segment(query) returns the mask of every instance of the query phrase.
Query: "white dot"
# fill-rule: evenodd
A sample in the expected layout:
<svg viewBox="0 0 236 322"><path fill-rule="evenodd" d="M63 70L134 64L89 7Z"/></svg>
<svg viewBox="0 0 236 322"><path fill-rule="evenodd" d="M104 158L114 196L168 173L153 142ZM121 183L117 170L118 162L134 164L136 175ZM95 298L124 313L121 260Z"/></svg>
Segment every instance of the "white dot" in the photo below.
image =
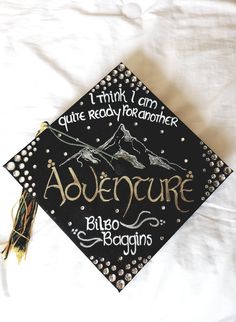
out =
<svg viewBox="0 0 236 322"><path fill-rule="evenodd" d="M51 210L51 214L54 214L55 212L55 210Z"/></svg>
<svg viewBox="0 0 236 322"><path fill-rule="evenodd" d="M165 206L161 206L161 209L164 210L165 210L166 207Z"/></svg>
<svg viewBox="0 0 236 322"><path fill-rule="evenodd" d="M109 122L108 126L109 125L110 128L112 126L112 122Z"/></svg>
<svg viewBox="0 0 236 322"><path fill-rule="evenodd" d="M20 155L16 155L14 158L15 161L18 162L21 160L21 156Z"/></svg>
<svg viewBox="0 0 236 322"><path fill-rule="evenodd" d="M36 143L37 142L33 141L32 140L31 145L35 146L33 145L36 145Z"/></svg>
<svg viewBox="0 0 236 322"><path fill-rule="evenodd" d="M20 174L21 173L17 170L16 169L13 173L14 178L15 177L18 177Z"/></svg>
<svg viewBox="0 0 236 322"><path fill-rule="evenodd" d="M38 166L34 164L33 167L33 169L36 169L37 167Z"/></svg>
<svg viewBox="0 0 236 322"><path fill-rule="evenodd" d="M188 163L188 159L184 159L184 163Z"/></svg>
<svg viewBox="0 0 236 322"><path fill-rule="evenodd" d="M30 151L28 155L31 156L34 154L31 152Z"/></svg>
<svg viewBox="0 0 236 322"><path fill-rule="evenodd" d="M96 142L100 142L100 139L98 138L96 138Z"/></svg>
<svg viewBox="0 0 236 322"><path fill-rule="evenodd" d="M143 141L146 142L147 140L146 136L144 139L143 137Z"/></svg>
<svg viewBox="0 0 236 322"><path fill-rule="evenodd" d="M32 176L30 176L29 175L28 180L32 180Z"/></svg>
<svg viewBox="0 0 236 322"><path fill-rule="evenodd" d="M32 195L35 196L36 196L36 192L33 192Z"/></svg>
<svg viewBox="0 0 236 322"><path fill-rule="evenodd" d="M164 130L160 130L160 133L163 134L164 132Z"/></svg>
<svg viewBox="0 0 236 322"><path fill-rule="evenodd" d="M47 148L45 152L48 153L51 151L48 149Z"/></svg>
<svg viewBox="0 0 236 322"><path fill-rule="evenodd" d="M69 154L66 152L64 152L64 156L67 156Z"/></svg>
<svg viewBox="0 0 236 322"><path fill-rule="evenodd" d="M31 144L30 146L29 144L27 147L27 150L31 150L32 148Z"/></svg>
<svg viewBox="0 0 236 322"><path fill-rule="evenodd" d="M33 151L36 152L37 150L37 148L33 148Z"/></svg>
<svg viewBox="0 0 236 322"><path fill-rule="evenodd" d="M13 162L9 162L6 167L8 167L6 168L10 171L13 171L15 168L15 163Z"/></svg>
<svg viewBox="0 0 236 322"><path fill-rule="evenodd" d="M181 142L184 142L185 140L185 138L183 136L181 139Z"/></svg>
<svg viewBox="0 0 236 322"><path fill-rule="evenodd" d="M83 210L85 209L85 206L81 206L80 209Z"/></svg>
<svg viewBox="0 0 236 322"><path fill-rule="evenodd" d="M91 126L88 126L86 127L88 131L89 130L91 129Z"/></svg>
<svg viewBox="0 0 236 322"><path fill-rule="evenodd" d="M72 222L70 222L72 221L68 222L68 226L72 226Z"/></svg>
<svg viewBox="0 0 236 322"><path fill-rule="evenodd" d="M81 107L83 105L83 101L81 101L80 103Z"/></svg>
<svg viewBox="0 0 236 322"><path fill-rule="evenodd" d="M41 139L38 137L37 136L36 141L39 141Z"/></svg>
<svg viewBox="0 0 236 322"><path fill-rule="evenodd" d="M138 126L138 122L134 122L134 126Z"/></svg>
<svg viewBox="0 0 236 322"><path fill-rule="evenodd" d="M164 236L162 236L161 235L160 240L164 240Z"/></svg>
<svg viewBox="0 0 236 322"><path fill-rule="evenodd" d="M35 183L31 183L33 184L30 186L35 187Z"/></svg>
<svg viewBox="0 0 236 322"><path fill-rule="evenodd" d="M22 175L19 179L19 182L22 183L26 180L25 179Z"/></svg>
<svg viewBox="0 0 236 322"><path fill-rule="evenodd" d="M29 173L28 169L27 171L26 169L24 172L24 175L28 175Z"/></svg>
<svg viewBox="0 0 236 322"><path fill-rule="evenodd" d="M166 108L163 106L162 105L161 110L164 110Z"/></svg>
<svg viewBox="0 0 236 322"><path fill-rule="evenodd" d="M29 183L25 183L24 186L26 188L30 187L29 186Z"/></svg>
<svg viewBox="0 0 236 322"><path fill-rule="evenodd" d="M164 154L165 151L163 150L161 150L161 154Z"/></svg>
<svg viewBox="0 0 236 322"><path fill-rule="evenodd" d="M115 213L119 213L119 209L115 209Z"/></svg>
<svg viewBox="0 0 236 322"><path fill-rule="evenodd" d="M24 163L20 163L19 166L20 169L23 169L25 167Z"/></svg>
<svg viewBox="0 0 236 322"><path fill-rule="evenodd" d="M28 191L31 192L34 190L31 188L29 188Z"/></svg>
<svg viewBox="0 0 236 322"><path fill-rule="evenodd" d="M23 159L25 163L26 162L29 160L28 157L26 157Z"/></svg>
<svg viewBox="0 0 236 322"><path fill-rule="evenodd" d="M22 156L24 156L28 153L27 152L26 150L22 150L21 153Z"/></svg>

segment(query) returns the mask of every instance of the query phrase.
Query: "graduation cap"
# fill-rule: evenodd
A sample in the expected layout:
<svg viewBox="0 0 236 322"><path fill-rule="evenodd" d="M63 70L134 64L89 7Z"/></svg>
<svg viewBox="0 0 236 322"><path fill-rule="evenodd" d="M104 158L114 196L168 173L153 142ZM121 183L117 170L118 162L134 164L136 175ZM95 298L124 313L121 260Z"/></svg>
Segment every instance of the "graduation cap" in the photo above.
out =
<svg viewBox="0 0 236 322"><path fill-rule="evenodd" d="M38 203L52 219L88 258L91 262L119 291L132 281L138 273L158 251L227 178L232 171L225 162L200 139L121 62L87 93L54 122L50 125L45 123L37 136L5 164L5 168L22 185L23 189L13 231L4 252L6 258L11 248L16 248L20 260L26 251L33 221Z"/></svg>

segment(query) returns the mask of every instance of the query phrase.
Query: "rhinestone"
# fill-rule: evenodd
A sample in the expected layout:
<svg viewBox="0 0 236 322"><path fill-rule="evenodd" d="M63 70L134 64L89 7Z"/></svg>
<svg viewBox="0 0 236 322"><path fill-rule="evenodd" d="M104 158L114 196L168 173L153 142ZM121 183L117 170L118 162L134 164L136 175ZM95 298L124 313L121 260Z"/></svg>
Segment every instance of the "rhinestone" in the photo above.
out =
<svg viewBox="0 0 236 322"><path fill-rule="evenodd" d="M111 76L109 75L107 75L106 78L107 81L110 81L111 80Z"/></svg>
<svg viewBox="0 0 236 322"><path fill-rule="evenodd" d="M136 76L132 76L131 79L132 82L136 82L137 81L137 77Z"/></svg>
<svg viewBox="0 0 236 322"><path fill-rule="evenodd" d="M86 207L82 205L80 208L82 210L86 209L84 208Z"/></svg>
<svg viewBox="0 0 236 322"><path fill-rule="evenodd" d="M210 158L206 158L206 161L209 162L210 160ZM213 164L214 164L214 163L213 162Z"/></svg>
<svg viewBox="0 0 236 322"><path fill-rule="evenodd" d="M131 271L132 273L133 274L137 274L138 272L138 270L135 266L134 269L133 267Z"/></svg>
<svg viewBox="0 0 236 322"><path fill-rule="evenodd" d="M125 280L129 282L130 281L132 280L132 275L130 273L126 273L125 276Z"/></svg>
<svg viewBox="0 0 236 322"><path fill-rule="evenodd" d="M215 168L214 169L214 173L219 173L220 171L221 170L217 167Z"/></svg>
<svg viewBox="0 0 236 322"><path fill-rule="evenodd" d="M137 84L138 87L141 87L142 86L142 82L140 81L138 81Z"/></svg>
<svg viewBox="0 0 236 322"><path fill-rule="evenodd" d="M205 187L207 190L209 186L207 185L205 185Z"/></svg>
<svg viewBox="0 0 236 322"><path fill-rule="evenodd" d="M117 83L117 78L114 78L113 81L113 83Z"/></svg>
<svg viewBox="0 0 236 322"><path fill-rule="evenodd" d="M93 262L95 265L98 264L98 260L96 258Z"/></svg>
<svg viewBox="0 0 236 322"><path fill-rule="evenodd" d="M108 82L107 86L108 85L109 88L112 84L111 83L111 82Z"/></svg>
<svg viewBox="0 0 236 322"><path fill-rule="evenodd" d="M205 192L205 194L207 197L211 195L210 194L207 190L207 192Z"/></svg>
<svg viewBox="0 0 236 322"><path fill-rule="evenodd" d="M149 90L146 90L146 94L150 93L149 92Z"/></svg>
<svg viewBox="0 0 236 322"><path fill-rule="evenodd" d="M218 187L220 183L218 182L220 181L215 180L214 182L213 180L213 185L214 187Z"/></svg>
<svg viewBox="0 0 236 322"><path fill-rule="evenodd" d="M219 160L218 162L217 160L217 165L218 167L222 167L224 164L225 163L221 160Z"/></svg>
<svg viewBox="0 0 236 322"><path fill-rule="evenodd" d="M24 162L27 162L29 160L28 157L24 157Z"/></svg>
<svg viewBox="0 0 236 322"><path fill-rule="evenodd" d="M178 218L176 221L177 221L178 223L182 221ZM204 199L205 199L205 198L204 197Z"/></svg>
<svg viewBox="0 0 236 322"><path fill-rule="evenodd" d="M231 169L229 167L225 167L224 169L224 173L227 175L231 173Z"/></svg>
<svg viewBox="0 0 236 322"><path fill-rule="evenodd" d="M181 142L184 142L185 140L185 138L183 136L181 139Z"/></svg>
<svg viewBox="0 0 236 322"><path fill-rule="evenodd" d="M124 78L124 74L120 73L122 74L119 74L119 79L123 79Z"/></svg>
<svg viewBox="0 0 236 322"><path fill-rule="evenodd" d="M21 160L21 156L20 155L16 155L14 158L15 161L18 162Z"/></svg>
<svg viewBox="0 0 236 322"><path fill-rule="evenodd" d="M211 157L212 160L217 160L217 158L218 158L216 154L213 154Z"/></svg>
<svg viewBox="0 0 236 322"><path fill-rule="evenodd" d="M126 70L125 72L125 76L128 77L132 76L131 75L131 71L130 70Z"/></svg>
<svg viewBox="0 0 236 322"><path fill-rule="evenodd" d="M28 175L29 173L28 169L27 171L26 169L24 172L24 175Z"/></svg>
<svg viewBox="0 0 236 322"><path fill-rule="evenodd" d="M106 264L108 266L110 266L110 261L107 261Z"/></svg>
<svg viewBox="0 0 236 322"><path fill-rule="evenodd" d="M203 145L203 141L200 141L200 145Z"/></svg>
<svg viewBox="0 0 236 322"><path fill-rule="evenodd" d="M115 271L116 270L116 266L114 265L112 265L111 268L112 271Z"/></svg>
<svg viewBox="0 0 236 322"><path fill-rule="evenodd" d="M104 258L100 258L100 261L103 262L104 262L105 259Z"/></svg>
<svg viewBox="0 0 236 322"><path fill-rule="evenodd" d="M21 173L17 170L16 169L13 173L14 178L15 177L18 177L20 174Z"/></svg>
<svg viewBox="0 0 236 322"><path fill-rule="evenodd" d="M37 150L37 148L33 148L33 151L36 152ZM59 134L58 135L59 137Z"/></svg>
<svg viewBox="0 0 236 322"><path fill-rule="evenodd" d="M164 240L164 236L162 236L161 235L160 240Z"/></svg>
<svg viewBox="0 0 236 322"><path fill-rule="evenodd" d="M224 174L220 174L219 177L219 179L221 182L225 180L226 178Z"/></svg>
<svg viewBox="0 0 236 322"><path fill-rule="evenodd" d="M105 85L106 81L105 83L105 80L102 80L100 83L100 85L103 85L101 86Z"/></svg>
<svg viewBox="0 0 236 322"><path fill-rule="evenodd" d="M125 81L125 83L129 83L129 79L126 78Z"/></svg>
<svg viewBox="0 0 236 322"><path fill-rule="evenodd" d="M6 168L10 171L13 171L15 168L15 163L13 162L9 162L6 167L8 167Z"/></svg>
<svg viewBox="0 0 236 322"><path fill-rule="evenodd" d="M100 87L98 84L94 87L97 89L101 88Z"/></svg>
<svg viewBox="0 0 236 322"><path fill-rule="evenodd" d="M132 83L131 82L130 87L134 87L134 84Z"/></svg>
<svg viewBox="0 0 236 322"><path fill-rule="evenodd" d="M51 151L48 149L47 148L45 152L48 153Z"/></svg>
<svg viewBox="0 0 236 322"><path fill-rule="evenodd" d="M26 188L30 187L29 186L29 183L25 183L24 186Z"/></svg>
<svg viewBox="0 0 236 322"><path fill-rule="evenodd" d="M109 273L109 269L108 268L104 268L103 273L104 275L108 275Z"/></svg>
<svg viewBox="0 0 236 322"><path fill-rule="evenodd" d="M205 144L203 147L204 150L207 150L207 146Z"/></svg>
<svg viewBox="0 0 236 322"><path fill-rule="evenodd" d="M120 72L124 71L125 69L125 65L121 63L117 68Z"/></svg>
<svg viewBox="0 0 236 322"><path fill-rule="evenodd" d="M90 260L93 260L94 258L94 256L90 256Z"/></svg>
<svg viewBox="0 0 236 322"><path fill-rule="evenodd" d="M210 167L213 167L214 166L214 162L211 161L209 164Z"/></svg>
<svg viewBox="0 0 236 322"><path fill-rule="evenodd" d="M121 276L124 274L124 270L122 269L121 268L118 272L118 275Z"/></svg>
<svg viewBox="0 0 236 322"><path fill-rule="evenodd" d="M33 146L37 144L35 143L37 142L33 141L31 143Z"/></svg>
<svg viewBox="0 0 236 322"><path fill-rule="evenodd" d="M123 259L123 257L121 255L118 259L118 261L122 261Z"/></svg>
<svg viewBox="0 0 236 322"><path fill-rule="evenodd" d="M131 267L130 263L129 265L128 263L125 267L125 269L129 270Z"/></svg>
<svg viewBox="0 0 236 322"><path fill-rule="evenodd" d="M143 268L143 264L141 263L139 263L138 266L139 269Z"/></svg>
<svg viewBox="0 0 236 322"><path fill-rule="evenodd" d="M36 193L34 192L31 194L34 196L36 196Z"/></svg>
<svg viewBox="0 0 236 322"><path fill-rule="evenodd" d="M25 165L24 163L20 163L19 166L20 169L22 169L26 166Z"/></svg>
<svg viewBox="0 0 236 322"><path fill-rule="evenodd" d="M125 287L125 283L124 280L118 280L116 283L116 287L120 290L121 290Z"/></svg>
<svg viewBox="0 0 236 322"><path fill-rule="evenodd" d="M204 201L205 199L205 197L201 197L201 200Z"/></svg>
<svg viewBox="0 0 236 322"><path fill-rule="evenodd" d="M22 183L26 180L25 179L22 175L19 179L19 182Z"/></svg>
<svg viewBox="0 0 236 322"><path fill-rule="evenodd" d="M142 257L138 257L138 260L141 261L142 259Z"/></svg>
<svg viewBox="0 0 236 322"><path fill-rule="evenodd" d="M209 189L210 192L212 192L216 189L212 186L210 186Z"/></svg>
<svg viewBox="0 0 236 322"><path fill-rule="evenodd" d="M202 157L206 157L206 154L204 153L203 152Z"/></svg>
<svg viewBox="0 0 236 322"><path fill-rule="evenodd" d="M217 178L216 177L216 174L212 174L211 177L213 179Z"/></svg>
<svg viewBox="0 0 236 322"><path fill-rule="evenodd" d="M29 175L28 180L32 180L32 176L30 176Z"/></svg>
<svg viewBox="0 0 236 322"><path fill-rule="evenodd" d="M145 264L149 261L145 258L143 260L144 265Z"/></svg>
<svg viewBox="0 0 236 322"><path fill-rule="evenodd" d="M152 256L150 255L149 255L146 257L150 260Z"/></svg>
<svg viewBox="0 0 236 322"><path fill-rule="evenodd" d="M115 282L116 278L116 275L114 274L110 274L108 278L110 282Z"/></svg>
<svg viewBox="0 0 236 322"><path fill-rule="evenodd" d="M28 147L27 145L27 150L31 150L32 148L32 146L30 144Z"/></svg>
<svg viewBox="0 0 236 322"><path fill-rule="evenodd" d="M102 269L103 268L103 264L99 263L98 266L99 269Z"/></svg>
<svg viewBox="0 0 236 322"><path fill-rule="evenodd" d="M207 153L209 155L211 155L213 153L212 150L208 150Z"/></svg>
<svg viewBox="0 0 236 322"><path fill-rule="evenodd" d="M32 192L33 190L34 189L30 188L29 187L28 192ZM51 211L51 213L52 213L52 212Z"/></svg>
<svg viewBox="0 0 236 322"><path fill-rule="evenodd" d="M54 214L55 212L55 210L51 210L51 214ZM28 191L31 191L29 190L33 188L29 188Z"/></svg>
<svg viewBox="0 0 236 322"><path fill-rule="evenodd" d="M132 264L135 265L137 261L136 260L132 260Z"/></svg>
<svg viewBox="0 0 236 322"><path fill-rule="evenodd" d="M27 155L27 151L26 150L22 150L21 153L22 157L23 156Z"/></svg>
<svg viewBox="0 0 236 322"><path fill-rule="evenodd" d="M119 73L118 72L117 70L113 70L112 75L115 76Z"/></svg>

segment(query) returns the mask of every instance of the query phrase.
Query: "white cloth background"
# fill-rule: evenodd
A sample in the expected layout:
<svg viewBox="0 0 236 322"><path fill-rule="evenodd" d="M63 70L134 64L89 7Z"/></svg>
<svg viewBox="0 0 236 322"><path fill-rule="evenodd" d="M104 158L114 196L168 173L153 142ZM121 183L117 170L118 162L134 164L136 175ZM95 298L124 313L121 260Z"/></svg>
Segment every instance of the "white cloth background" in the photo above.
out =
<svg viewBox="0 0 236 322"><path fill-rule="evenodd" d="M236 6L234 0L158 0L132 0L133 4L120 0L105 1L59 0L1 0L0 8L0 164L4 164L7 160L32 139L42 120L53 121L117 64L122 61L197 134L232 167L236 170L236 93L235 89L236 63ZM119 294L46 214L39 208L26 261L18 265L14 256L10 256L8 261L0 263L0 321L68 321L95 321L204 322L236 322L236 202L235 193L236 177L234 173L171 239L129 285ZM10 212L13 204L18 198L22 189L4 169L0 167L0 242L4 243L8 238L12 223Z"/></svg>

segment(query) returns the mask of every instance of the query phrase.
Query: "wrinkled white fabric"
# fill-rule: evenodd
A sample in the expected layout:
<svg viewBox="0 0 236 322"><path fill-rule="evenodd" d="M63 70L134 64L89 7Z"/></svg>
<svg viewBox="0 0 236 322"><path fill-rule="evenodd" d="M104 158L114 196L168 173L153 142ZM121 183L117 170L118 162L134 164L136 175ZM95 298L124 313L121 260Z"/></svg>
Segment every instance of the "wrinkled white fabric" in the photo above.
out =
<svg viewBox="0 0 236 322"><path fill-rule="evenodd" d="M42 121L53 121L117 64L122 61L197 134L232 167L236 170L236 93L235 89L236 63L236 6L234 0L164 0L154 1L92 0L88 1L76 0L1 0L0 5L0 114L1 118L0 135L0 164L3 164L33 137ZM236 322L236 177L234 173L153 258L129 285L119 294L47 215L39 208L26 261L18 265L14 256L10 256L8 261L0 263L0 321L69 321L89 321L210 322ZM0 242L4 243L8 237L12 223L10 214L12 206L19 196L21 188L4 169L0 168L1 187L0 214Z"/></svg>

